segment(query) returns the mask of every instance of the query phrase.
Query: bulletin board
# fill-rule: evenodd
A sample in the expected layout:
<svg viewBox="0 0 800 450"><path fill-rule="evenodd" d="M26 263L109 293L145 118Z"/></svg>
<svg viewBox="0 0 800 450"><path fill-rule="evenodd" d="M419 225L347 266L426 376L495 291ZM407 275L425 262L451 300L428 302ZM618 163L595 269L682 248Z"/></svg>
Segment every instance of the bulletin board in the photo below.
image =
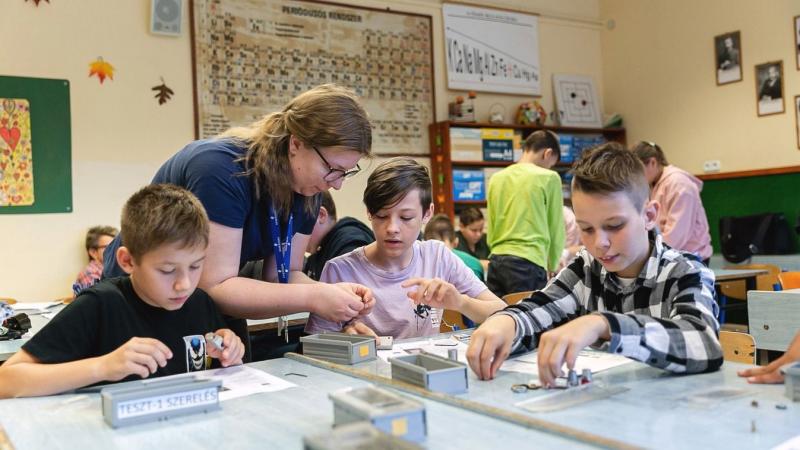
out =
<svg viewBox="0 0 800 450"><path fill-rule="evenodd" d="M449 89L460 89L541 96L539 53L538 15L510 11L484 8L460 4L443 4L443 14L448 83Z"/></svg>
<svg viewBox="0 0 800 450"><path fill-rule="evenodd" d="M373 150L380 155L421 155L429 153L428 126L435 119L432 36L432 20L430 16L373 9L323 2L274 0L194 0L191 4L196 133L199 138L212 137L232 126L246 125L280 108L295 96L315 86L326 83L336 83L353 89L361 98L373 126Z"/></svg>
<svg viewBox="0 0 800 450"><path fill-rule="evenodd" d="M69 84L68 80L0 76L0 214L57 213L72 212L71 150L71 129Z"/></svg>

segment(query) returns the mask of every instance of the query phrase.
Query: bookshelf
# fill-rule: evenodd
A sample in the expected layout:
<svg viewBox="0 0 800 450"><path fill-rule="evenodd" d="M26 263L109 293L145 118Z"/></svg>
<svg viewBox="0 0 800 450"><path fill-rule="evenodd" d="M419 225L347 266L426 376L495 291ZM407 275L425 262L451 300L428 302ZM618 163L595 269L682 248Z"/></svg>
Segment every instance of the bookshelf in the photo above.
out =
<svg viewBox="0 0 800 450"><path fill-rule="evenodd" d="M483 160L487 156L496 159L501 153L508 159L507 143L501 143L496 152L484 144L485 137L493 133L493 137L501 136L500 140L507 141L510 132L517 136L512 139L513 150L521 150L521 143L533 131L544 129L553 131L568 142L573 141L572 149L580 148L578 144L597 143L601 140L619 142L626 146L626 133L624 128L586 128L482 123L464 123L448 121L429 124L430 152L433 187L433 196L436 212L448 214L453 219L461 209L469 207L485 208L486 204L485 200L488 184L487 180L494 172L512 164L514 160ZM577 158L579 152L570 150L570 155L562 154L562 159L570 162L559 162L553 169L560 173L562 180L569 180L567 173L572 166L572 161ZM473 189L468 193L460 188L465 185L476 186L482 181L483 185L482 189ZM459 199L454 194L454 186L458 188Z"/></svg>

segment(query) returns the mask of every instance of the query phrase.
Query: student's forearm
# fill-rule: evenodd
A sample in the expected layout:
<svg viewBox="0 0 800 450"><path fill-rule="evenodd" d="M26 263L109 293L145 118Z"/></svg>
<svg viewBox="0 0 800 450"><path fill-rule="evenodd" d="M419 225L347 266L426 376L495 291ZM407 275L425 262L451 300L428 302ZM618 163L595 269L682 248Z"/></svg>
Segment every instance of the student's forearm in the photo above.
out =
<svg viewBox="0 0 800 450"><path fill-rule="evenodd" d="M462 293L463 303L459 312L465 315L474 322L478 323L482 323L493 313L502 309L507 305L503 301L498 299L494 300L483 300L470 297Z"/></svg>
<svg viewBox="0 0 800 450"><path fill-rule="evenodd" d="M317 283L311 284L298 283L280 284L239 277L232 277L221 283L206 289L209 294L223 313L236 317L248 319L262 319L303 312L315 312L313 308Z"/></svg>
<svg viewBox="0 0 800 450"><path fill-rule="evenodd" d="M0 398L6 398L40 396L56 394L104 381L101 360L100 356L66 363L52 364L46 364L23 362L0 367Z"/></svg>
<svg viewBox="0 0 800 450"><path fill-rule="evenodd" d="M297 270L292 270L289 274L289 282L296 284L312 284L318 282L308 277L304 272Z"/></svg>

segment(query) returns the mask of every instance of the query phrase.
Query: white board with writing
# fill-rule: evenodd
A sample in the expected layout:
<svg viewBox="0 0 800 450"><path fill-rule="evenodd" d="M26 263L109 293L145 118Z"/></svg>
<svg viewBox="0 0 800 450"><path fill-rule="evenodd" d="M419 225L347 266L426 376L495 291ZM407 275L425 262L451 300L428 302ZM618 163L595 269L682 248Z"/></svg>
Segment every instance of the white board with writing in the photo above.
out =
<svg viewBox="0 0 800 450"><path fill-rule="evenodd" d="M538 16L529 14L455 4L444 4L443 9L448 85L449 89L458 89L520 94L541 96L540 77L538 25Z"/></svg>

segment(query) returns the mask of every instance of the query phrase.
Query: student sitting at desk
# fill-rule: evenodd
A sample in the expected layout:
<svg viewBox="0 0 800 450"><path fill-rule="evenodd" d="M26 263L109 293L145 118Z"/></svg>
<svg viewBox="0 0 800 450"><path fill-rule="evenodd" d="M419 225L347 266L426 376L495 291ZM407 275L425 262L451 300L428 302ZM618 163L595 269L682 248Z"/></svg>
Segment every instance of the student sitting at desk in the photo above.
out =
<svg viewBox="0 0 800 450"><path fill-rule="evenodd" d="M320 280L329 283L348 281L362 284L371 288L376 301L371 313L346 323L328 321L316 314L310 315L306 328L309 333L343 330L348 333L387 336L402 338L439 334L440 309L448 309L460 312L476 322L481 322L490 314L502 308L506 304L491 292L458 257L439 241L418 241L419 232L433 214L431 181L426 168L410 158L393 158L378 166L368 179L363 199L377 241L329 261L323 270Z"/></svg>
<svg viewBox="0 0 800 450"><path fill-rule="evenodd" d="M156 185L145 187L133 195L124 206L121 222L125 239L116 256L120 265L131 276L106 280L82 292L73 303L68 305L0 368L0 398L54 394L105 381L117 381L168 375L206 369L206 355L218 359L222 366L241 364L245 348L238 336L224 326L224 322L214 303L206 293L196 288L201 274L208 242L209 224L205 211L197 199L185 189L170 185ZM206 344L204 335L211 331L223 339L221 350L211 343Z"/></svg>
<svg viewBox="0 0 800 450"><path fill-rule="evenodd" d="M467 355L470 366L481 379L492 379L510 352L538 349L538 370L540 382L545 386L552 386L564 363L573 368L579 352L588 345L601 344L604 349L672 372L691 373L717 370L723 361L718 335L717 306L714 300L714 274L694 257L669 248L653 231L658 213L658 204L648 200L648 186L642 163L618 143L609 143L585 152L574 168L572 187L573 208L585 247L579 251L575 259L541 290L519 303L493 315L472 335Z"/></svg>

